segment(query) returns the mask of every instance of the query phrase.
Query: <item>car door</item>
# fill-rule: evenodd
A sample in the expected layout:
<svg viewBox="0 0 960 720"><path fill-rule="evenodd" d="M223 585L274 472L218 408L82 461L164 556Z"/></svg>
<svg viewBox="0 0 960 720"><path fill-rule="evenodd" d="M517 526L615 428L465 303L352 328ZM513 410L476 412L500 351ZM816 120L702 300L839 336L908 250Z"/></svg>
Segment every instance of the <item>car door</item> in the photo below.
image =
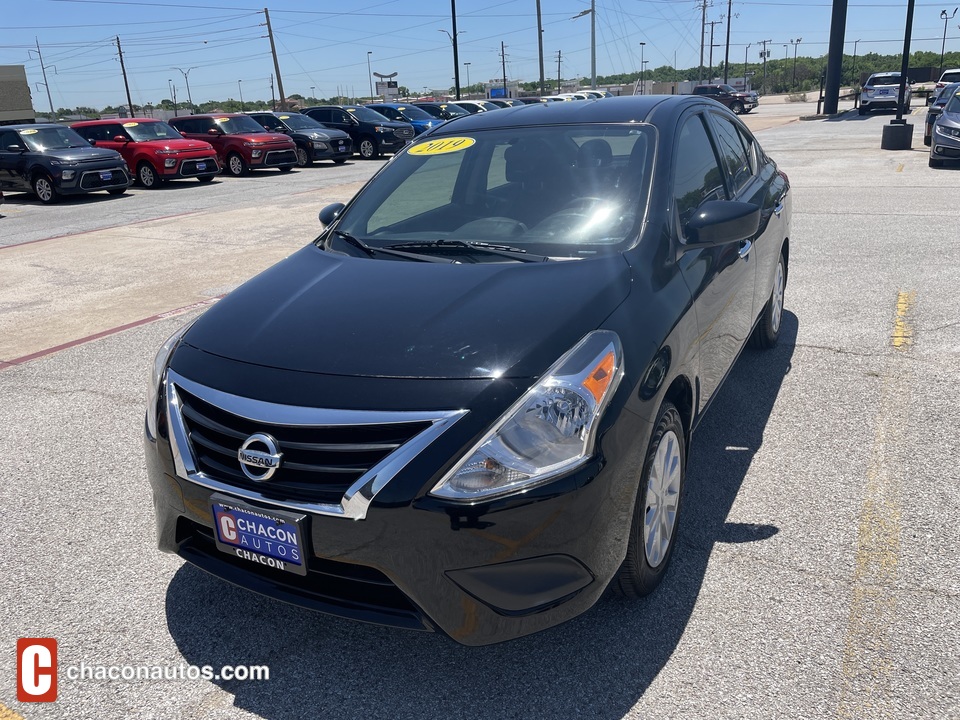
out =
<svg viewBox="0 0 960 720"><path fill-rule="evenodd" d="M752 328L756 267L751 240L710 247L691 248L684 251L679 261L680 269L691 292L699 328L700 386L698 410L702 410L711 399L739 354ZM706 201L732 199L728 168L710 128L706 110L684 114L675 137L673 192L675 230L681 251L687 239L686 225Z"/></svg>
<svg viewBox="0 0 960 720"><path fill-rule="evenodd" d="M116 151L122 154L127 148L127 144L131 139L126 130L122 127L120 123L113 123L95 126L97 133L95 137L97 141L96 146ZM124 138L124 141L118 141L114 139L118 137ZM89 137L86 133L83 137Z"/></svg>
<svg viewBox="0 0 960 720"><path fill-rule="evenodd" d="M26 171L28 162L26 147L21 137L14 131L0 131L0 187L12 190L29 190L30 186ZM10 150L11 147L23 148Z"/></svg>

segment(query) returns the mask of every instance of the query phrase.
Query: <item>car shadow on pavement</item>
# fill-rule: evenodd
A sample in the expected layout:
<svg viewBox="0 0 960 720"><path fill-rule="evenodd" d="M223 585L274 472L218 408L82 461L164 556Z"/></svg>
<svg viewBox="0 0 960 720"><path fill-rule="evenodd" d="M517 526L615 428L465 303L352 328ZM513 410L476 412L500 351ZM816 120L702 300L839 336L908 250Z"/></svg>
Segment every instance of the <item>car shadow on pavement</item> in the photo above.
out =
<svg viewBox="0 0 960 720"><path fill-rule="evenodd" d="M370 626L313 613L241 590L185 563L167 586L166 607L168 630L186 661L196 666L269 665L270 681L213 681L232 696L235 707L271 720L311 717L356 718L482 717L487 718L570 717L622 718L646 691L675 652L695 608L715 543L761 542L779 532L777 526L725 522L757 451L761 447L767 422L791 363L798 327L797 316L785 311L779 346L770 351L745 350L698 430L691 451L677 553L661 587L649 597L630 601L607 594L587 613L561 626L507 643L479 648L463 647L440 635Z"/></svg>

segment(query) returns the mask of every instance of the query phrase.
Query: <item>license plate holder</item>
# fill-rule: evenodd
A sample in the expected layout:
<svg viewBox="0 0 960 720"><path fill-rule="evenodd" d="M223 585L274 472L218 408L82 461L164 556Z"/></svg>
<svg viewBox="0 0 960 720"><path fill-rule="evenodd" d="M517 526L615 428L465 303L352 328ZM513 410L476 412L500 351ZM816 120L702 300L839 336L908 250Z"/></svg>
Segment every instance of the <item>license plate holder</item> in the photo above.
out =
<svg viewBox="0 0 960 720"><path fill-rule="evenodd" d="M202 171L206 170L207 166L206 162L198 162L197 165L197 170Z"/></svg>
<svg viewBox="0 0 960 720"><path fill-rule="evenodd" d="M113 174L111 171L101 171L99 174L101 181L108 181L112 180Z"/></svg>
<svg viewBox="0 0 960 720"><path fill-rule="evenodd" d="M253 506L229 496L214 494L210 499L214 524L214 537L217 549L247 563L304 576L307 574L305 533L306 515Z"/></svg>

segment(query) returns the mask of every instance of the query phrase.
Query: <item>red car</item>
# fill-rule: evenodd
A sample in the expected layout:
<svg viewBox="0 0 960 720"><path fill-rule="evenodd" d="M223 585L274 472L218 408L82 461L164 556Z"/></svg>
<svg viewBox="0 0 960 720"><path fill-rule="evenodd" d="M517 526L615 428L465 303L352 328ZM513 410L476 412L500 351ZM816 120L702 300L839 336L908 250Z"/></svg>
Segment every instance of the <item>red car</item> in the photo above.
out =
<svg viewBox="0 0 960 720"><path fill-rule="evenodd" d="M282 173L290 170L297 165L296 143L286 135L267 131L248 115L236 113L214 114L173 117L169 123L187 138L207 141L212 144L226 173L236 176L246 175L250 170L271 167L278 168Z"/></svg>
<svg viewBox="0 0 960 720"><path fill-rule="evenodd" d="M201 182L209 182L221 169L212 146L209 142L186 139L167 123L151 118L134 118L106 120L76 122L70 126L93 145L114 150L120 153L141 185L149 189L156 188L168 180L180 178L196 178Z"/></svg>

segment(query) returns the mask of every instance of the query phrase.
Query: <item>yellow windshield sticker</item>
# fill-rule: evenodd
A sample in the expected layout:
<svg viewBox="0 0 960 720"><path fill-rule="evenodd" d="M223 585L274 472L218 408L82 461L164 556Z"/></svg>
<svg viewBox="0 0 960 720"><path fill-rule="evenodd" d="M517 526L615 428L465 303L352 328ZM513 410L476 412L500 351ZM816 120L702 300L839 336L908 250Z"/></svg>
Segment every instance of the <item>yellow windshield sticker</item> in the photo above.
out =
<svg viewBox="0 0 960 720"><path fill-rule="evenodd" d="M279 116L279 119L284 120L290 119L288 118L291 116L287 115L283 115Z"/></svg>
<svg viewBox="0 0 960 720"><path fill-rule="evenodd" d="M474 138L464 137L452 137L433 140L416 145L409 149L408 153L414 155L437 155L461 151L473 146L476 142Z"/></svg>
<svg viewBox="0 0 960 720"><path fill-rule="evenodd" d="M347 111L351 113L353 113L357 110L354 108L346 108Z"/></svg>
<svg viewBox="0 0 960 720"><path fill-rule="evenodd" d="M21 136L22 135L30 135L35 134L39 131L35 129L26 129L20 131Z"/></svg>
<svg viewBox="0 0 960 720"><path fill-rule="evenodd" d="M399 111L403 111L407 108L403 106L401 106L396 109Z"/></svg>
<svg viewBox="0 0 960 720"><path fill-rule="evenodd" d="M226 117L222 117L220 118L215 118L215 122L220 123L226 122L230 119Z"/></svg>
<svg viewBox="0 0 960 720"><path fill-rule="evenodd" d="M139 123L135 122L126 122L128 123L123 123L123 127L127 128L128 127L135 127L139 125Z"/></svg>

